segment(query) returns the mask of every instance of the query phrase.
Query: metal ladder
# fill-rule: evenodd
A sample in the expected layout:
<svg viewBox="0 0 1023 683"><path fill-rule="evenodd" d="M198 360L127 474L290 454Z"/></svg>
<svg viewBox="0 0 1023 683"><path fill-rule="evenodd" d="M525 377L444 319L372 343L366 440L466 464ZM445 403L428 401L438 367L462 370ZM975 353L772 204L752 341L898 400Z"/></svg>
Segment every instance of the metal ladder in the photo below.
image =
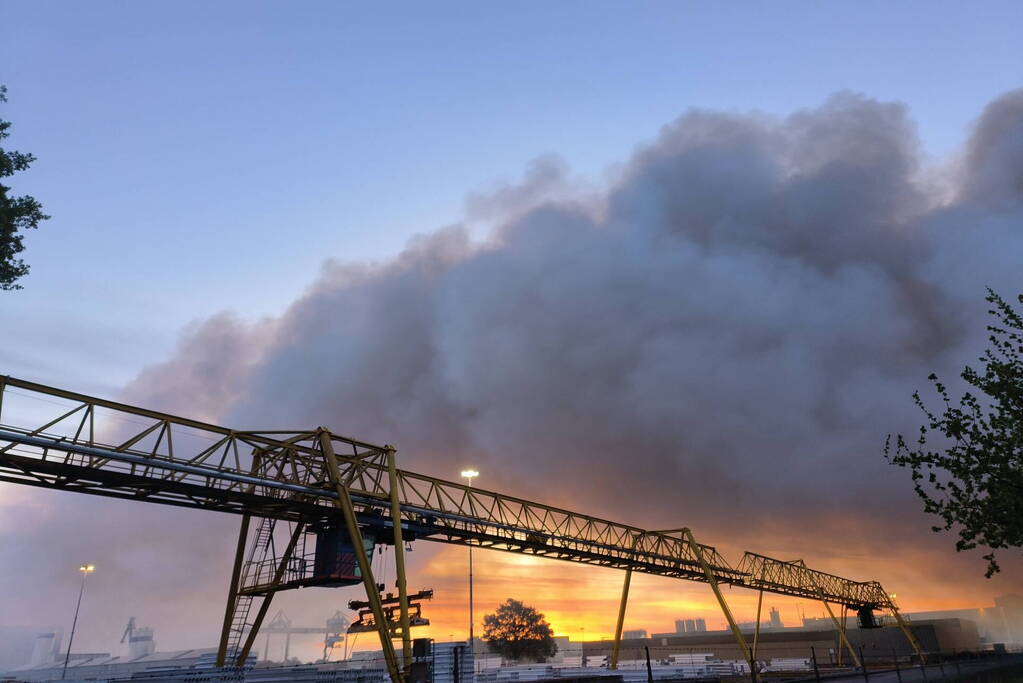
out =
<svg viewBox="0 0 1023 683"><path fill-rule="evenodd" d="M258 568L272 551L273 545L273 534L276 524L276 520L263 518L259 522L256 534L250 547L250 552L243 568L239 587L244 588L251 580L259 581ZM225 663L240 665L237 659L240 654L242 643L252 625L248 621L255 595L247 594L239 594L235 599L226 652ZM253 566L257 567L255 576L250 576ZM258 552L260 559L256 560Z"/></svg>
<svg viewBox="0 0 1023 683"><path fill-rule="evenodd" d="M239 664L237 660L240 653L242 642L250 627L247 623L254 597L250 595L240 595L236 597L229 634L225 660L225 665L231 666Z"/></svg>

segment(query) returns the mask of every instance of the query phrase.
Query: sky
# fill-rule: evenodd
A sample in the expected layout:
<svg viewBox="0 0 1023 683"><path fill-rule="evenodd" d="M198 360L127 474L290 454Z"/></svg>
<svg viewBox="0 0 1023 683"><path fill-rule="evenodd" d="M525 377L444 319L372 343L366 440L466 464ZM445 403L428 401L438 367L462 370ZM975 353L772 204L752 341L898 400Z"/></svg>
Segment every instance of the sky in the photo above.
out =
<svg viewBox="0 0 1023 683"><path fill-rule="evenodd" d="M1023 52L1015 33L1023 17L1019 3L790 3L782 5L670 3L354 4L322 3L35 3L0 0L0 80L10 91L0 116L14 123L10 144L39 157L12 185L38 198L52 218L27 239L25 290L0 296L0 316L11 330L0 347L0 373L232 424L264 427L330 424L371 440L396 442L410 467L449 477L473 459L496 488L657 527L683 517L736 545L812 555L836 570L929 588L908 604L921 608L983 604L1013 584L1006 577L984 582L976 558L948 557L951 540L931 535L907 483L877 462L885 433L916 426L909 397L932 368L953 371L977 355L984 321L983 285L1021 292L1013 174L1023 156L1012 137ZM28 629L62 624L82 554L99 545L119 572L95 576L96 593L122 606L96 618L81 646L103 650L130 615L157 627L161 647L212 643L236 520L1 487L6 555L55 568L20 580L20 598L0 608L0 623ZM619 578L612 573L501 555L481 560L480 604L501 601L508 580L518 581L561 632L609 633ZM459 633L465 603L459 551L417 548L417 567L437 590L436 632ZM651 582L635 604L635 626L667 631L676 616L715 616L704 591ZM318 622L330 615L321 597L295 596L292 618ZM901 536L881 539L884 520L895 517ZM969 240L966 225L992 231L986 240ZM175 529L202 527L184 543ZM793 623L798 606L778 604ZM878 548L895 560L878 567Z"/></svg>

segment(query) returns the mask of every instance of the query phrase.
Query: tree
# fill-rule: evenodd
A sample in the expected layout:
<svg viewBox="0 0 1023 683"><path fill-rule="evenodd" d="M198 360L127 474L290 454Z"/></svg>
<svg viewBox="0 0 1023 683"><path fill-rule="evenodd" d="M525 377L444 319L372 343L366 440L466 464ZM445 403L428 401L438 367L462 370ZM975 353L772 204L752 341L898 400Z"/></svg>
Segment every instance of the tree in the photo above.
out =
<svg viewBox="0 0 1023 683"><path fill-rule="evenodd" d="M43 214L41 204L31 196L9 196L11 188L0 182L0 290L22 289L17 280L29 271L29 266L15 256L24 250L22 233L26 230L37 228L40 222L50 217ZM13 151L8 151L0 147L0 178L10 177L16 172L26 170L35 159L34 155ZM10 122L0 119L0 142L9 136ZM6 102L6 86L0 86L0 103Z"/></svg>
<svg viewBox="0 0 1023 683"><path fill-rule="evenodd" d="M510 598L496 609L496 613L484 616L484 633L483 638L493 650L507 659L516 660L527 658L542 662L557 653L557 646L554 641L552 629L543 614L519 601Z"/></svg>
<svg viewBox="0 0 1023 683"><path fill-rule="evenodd" d="M968 366L961 373L961 378L987 398L983 401L968 390L954 404L946 387L934 373L929 376L943 405L943 411L936 414L926 407L917 391L913 395L916 404L926 415L927 424L920 427L919 436L912 447L899 434L892 454L890 434L885 446L885 455L892 464L911 469L915 491L924 500L924 510L940 517L944 523L931 529L937 533L957 528L956 550L961 551L982 547L988 549L986 578L1001 570L995 557L996 550L1023 547L1023 316L990 289L986 299L994 308L988 311L997 321L988 326L990 346L979 360L985 364L981 372ZM927 440L935 435L940 441L940 447L930 447ZM1023 305L1023 294L1017 298Z"/></svg>

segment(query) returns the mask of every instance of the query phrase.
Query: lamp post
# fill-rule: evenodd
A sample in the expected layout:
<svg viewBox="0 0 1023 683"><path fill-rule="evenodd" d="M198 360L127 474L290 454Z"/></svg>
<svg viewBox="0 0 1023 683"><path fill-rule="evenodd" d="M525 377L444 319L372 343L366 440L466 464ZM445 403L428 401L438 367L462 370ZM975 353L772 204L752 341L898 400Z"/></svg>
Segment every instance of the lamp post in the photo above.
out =
<svg viewBox="0 0 1023 683"><path fill-rule="evenodd" d="M473 610L474 606L473 595L473 574L472 545L468 545L469 595L469 645L470 653L473 657L473 665L475 671L474 646L474 617ZM468 487L471 489L473 478L479 476L479 472L472 468L461 471L461 477L468 479Z"/></svg>
<svg viewBox="0 0 1023 683"><path fill-rule="evenodd" d="M79 595L78 598L68 645L62 672L61 680L65 679L76 626L83 595L86 577L95 570L95 566L90 564L80 566L79 570L82 576Z"/></svg>

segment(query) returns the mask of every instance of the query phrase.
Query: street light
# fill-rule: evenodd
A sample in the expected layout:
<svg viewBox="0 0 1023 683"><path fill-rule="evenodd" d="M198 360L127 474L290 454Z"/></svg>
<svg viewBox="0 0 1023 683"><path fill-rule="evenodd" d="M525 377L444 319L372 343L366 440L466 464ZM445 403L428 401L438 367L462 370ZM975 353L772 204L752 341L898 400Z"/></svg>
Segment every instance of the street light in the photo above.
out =
<svg viewBox="0 0 1023 683"><path fill-rule="evenodd" d="M95 566L90 564L80 566L79 570L82 575L81 585L75 612L64 664L62 673L61 680L65 679L75 630L84 591L85 582L87 575L91 573L95 570Z"/></svg>
<svg viewBox="0 0 1023 683"><path fill-rule="evenodd" d="M474 667L475 670L474 647L474 634L473 593L473 573L472 546L470 543L468 547L469 587L469 641L470 653L473 657ZM472 468L461 470L461 477L468 479L468 486L471 490L473 478L479 476L479 472Z"/></svg>

